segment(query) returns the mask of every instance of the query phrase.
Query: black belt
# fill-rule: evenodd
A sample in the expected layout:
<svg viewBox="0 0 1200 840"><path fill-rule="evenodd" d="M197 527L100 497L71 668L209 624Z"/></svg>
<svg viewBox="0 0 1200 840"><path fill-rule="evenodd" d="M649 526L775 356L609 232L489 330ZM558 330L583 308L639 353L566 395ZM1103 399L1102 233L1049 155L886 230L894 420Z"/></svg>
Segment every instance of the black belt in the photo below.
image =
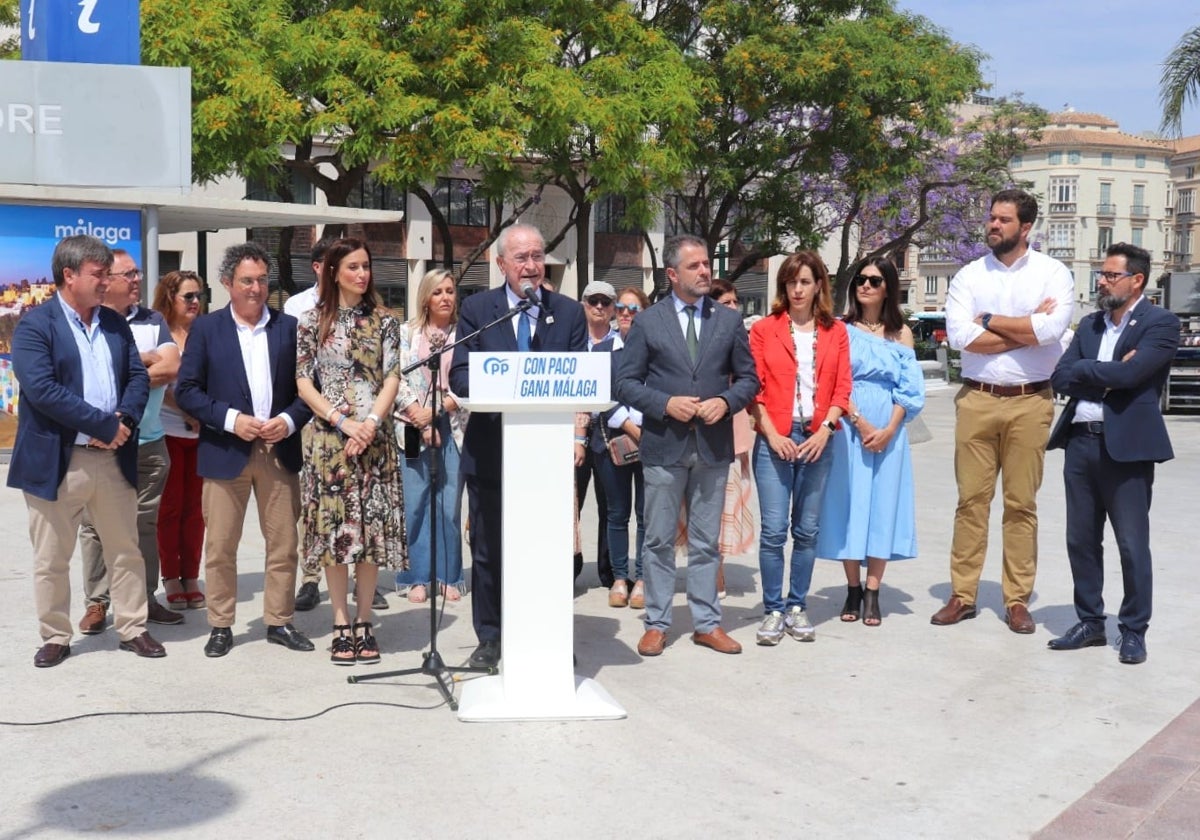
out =
<svg viewBox="0 0 1200 840"><path fill-rule="evenodd" d="M1091 436L1102 436L1104 433L1104 426L1103 422L1097 421L1082 421L1072 423L1071 430L1072 434Z"/></svg>
<svg viewBox="0 0 1200 840"><path fill-rule="evenodd" d="M1031 395L1047 390L1050 386L1049 380L1023 384L1011 385L994 384L981 382L967 378L961 379L965 386L972 389L1000 397L1009 397Z"/></svg>

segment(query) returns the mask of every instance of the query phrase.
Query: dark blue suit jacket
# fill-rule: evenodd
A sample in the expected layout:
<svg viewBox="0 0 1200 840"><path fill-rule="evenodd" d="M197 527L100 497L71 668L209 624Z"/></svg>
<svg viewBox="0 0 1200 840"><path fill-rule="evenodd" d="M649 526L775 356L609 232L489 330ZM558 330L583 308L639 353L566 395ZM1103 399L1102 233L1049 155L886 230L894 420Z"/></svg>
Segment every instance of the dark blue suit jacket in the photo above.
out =
<svg viewBox="0 0 1200 840"><path fill-rule="evenodd" d="M195 320L188 337L175 391L176 401L181 410L194 417L202 424L197 455L198 471L202 477L225 480L236 478L246 468L253 445L224 430L225 419L230 408L253 415L251 392L241 353L237 330L230 308L226 307ZM299 472L302 462L300 431L313 414L297 394L296 383L297 319L271 308L266 327L273 387L271 417L285 412L293 421L296 432L276 444L275 450L282 464L292 472Z"/></svg>
<svg viewBox="0 0 1200 840"><path fill-rule="evenodd" d="M675 308L674 297L669 295L639 315L634 321L620 354L616 399L643 412L642 436L639 447L643 464L658 466L676 465L683 458L689 436L695 435L700 460L709 466L733 461L732 416L747 406L761 388L743 322L738 314L704 296L699 306L701 322L697 360L692 362ZM723 420L709 426L701 422L681 423L668 417L665 410L670 396L695 396L703 400L720 396L730 407Z"/></svg>
<svg viewBox="0 0 1200 840"><path fill-rule="evenodd" d="M549 352L586 352L586 324L582 306L578 302L559 294L542 289L537 325L531 344L531 350ZM501 416L496 413L472 412L466 429L461 457L461 470L464 475L479 475L500 481L502 445ZM469 352L517 352L515 331L511 323L505 322L456 347L450 373L450 388L453 393L469 398ZM506 287L502 286L473 295L463 302L456 331L457 336L465 336L509 311Z"/></svg>
<svg viewBox="0 0 1200 840"><path fill-rule="evenodd" d="M1065 448L1079 399L1103 403L1105 446L1110 457L1117 462L1147 461L1160 462L1173 458L1173 451L1161 413L1159 400L1180 340L1180 321L1174 314L1143 299L1128 316L1130 320L1121 335L1110 362L1096 361L1105 329L1104 312L1091 313L1081 321L1070 345L1057 364L1051 379L1053 391L1071 397L1048 441L1048 449ZM1120 360L1131 350L1138 351L1127 363Z"/></svg>
<svg viewBox="0 0 1200 840"><path fill-rule="evenodd" d="M12 341L12 361L20 389L18 429L6 484L52 502L57 500L57 490L67 470L78 432L107 442L116 435L119 422L115 414L104 412L84 402L82 367L71 324L58 299L52 299L27 312L18 323ZM113 361L118 400L117 412L140 421L148 398L149 378L125 317L101 305L95 315L107 341ZM133 488L137 486L137 433L116 451L123 475Z"/></svg>

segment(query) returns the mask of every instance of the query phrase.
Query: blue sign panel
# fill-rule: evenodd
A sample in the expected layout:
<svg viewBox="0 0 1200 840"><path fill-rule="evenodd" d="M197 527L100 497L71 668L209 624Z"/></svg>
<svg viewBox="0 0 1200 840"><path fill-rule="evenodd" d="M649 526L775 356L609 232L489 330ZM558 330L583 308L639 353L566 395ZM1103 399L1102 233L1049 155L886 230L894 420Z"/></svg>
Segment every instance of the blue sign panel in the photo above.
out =
<svg viewBox="0 0 1200 840"><path fill-rule="evenodd" d="M20 7L22 59L38 61L136 65L140 63L140 21L138 0L21 0Z"/></svg>

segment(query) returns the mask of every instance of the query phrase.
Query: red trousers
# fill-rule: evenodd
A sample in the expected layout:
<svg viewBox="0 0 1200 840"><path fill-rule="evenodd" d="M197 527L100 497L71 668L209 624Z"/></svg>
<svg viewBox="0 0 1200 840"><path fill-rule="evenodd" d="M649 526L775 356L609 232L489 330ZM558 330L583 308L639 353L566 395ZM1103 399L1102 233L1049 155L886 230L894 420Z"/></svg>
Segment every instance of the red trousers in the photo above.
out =
<svg viewBox="0 0 1200 840"><path fill-rule="evenodd" d="M197 459L198 439L182 438L167 436L166 440L170 461L170 467L159 510L157 538L160 560L161 575L164 580L178 578L194 580L199 578L205 528L201 502L203 480L197 473Z"/></svg>

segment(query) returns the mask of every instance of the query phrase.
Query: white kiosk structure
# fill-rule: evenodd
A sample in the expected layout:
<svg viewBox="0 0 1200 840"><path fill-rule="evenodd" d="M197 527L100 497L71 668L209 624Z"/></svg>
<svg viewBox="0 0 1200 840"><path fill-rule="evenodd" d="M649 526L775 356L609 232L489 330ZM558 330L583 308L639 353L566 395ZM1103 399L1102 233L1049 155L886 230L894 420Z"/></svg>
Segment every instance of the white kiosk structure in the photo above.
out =
<svg viewBox="0 0 1200 840"><path fill-rule="evenodd" d="M575 412L604 410L610 407L610 355L605 353L474 353L470 354L471 411L501 412L503 428L502 595L501 674L464 681L458 716L462 722L625 718L626 712L595 680L575 676L573 662L573 572L564 558L572 554L574 507L573 466Z"/></svg>

